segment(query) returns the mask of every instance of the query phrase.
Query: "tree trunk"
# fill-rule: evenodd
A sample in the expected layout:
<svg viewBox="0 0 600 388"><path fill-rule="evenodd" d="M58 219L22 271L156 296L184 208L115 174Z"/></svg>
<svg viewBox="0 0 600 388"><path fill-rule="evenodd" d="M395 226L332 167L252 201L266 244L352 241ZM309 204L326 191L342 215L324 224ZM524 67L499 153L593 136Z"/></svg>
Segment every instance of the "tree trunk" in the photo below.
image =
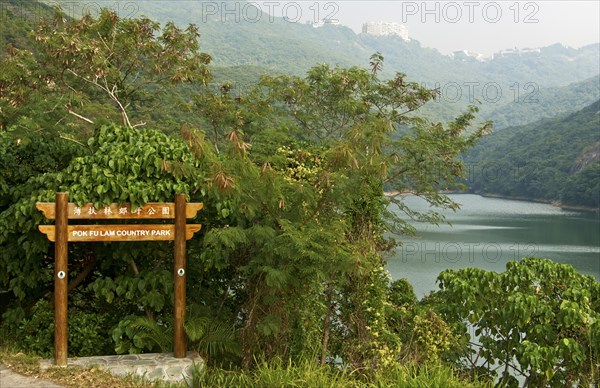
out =
<svg viewBox="0 0 600 388"><path fill-rule="evenodd" d="M322 348L321 356L320 360L321 366L325 365L327 355L329 338L330 337L331 323L332 316L334 312L333 293L334 289L332 281L330 282L327 289L327 296L328 308L327 313L324 319L323 327Z"/></svg>

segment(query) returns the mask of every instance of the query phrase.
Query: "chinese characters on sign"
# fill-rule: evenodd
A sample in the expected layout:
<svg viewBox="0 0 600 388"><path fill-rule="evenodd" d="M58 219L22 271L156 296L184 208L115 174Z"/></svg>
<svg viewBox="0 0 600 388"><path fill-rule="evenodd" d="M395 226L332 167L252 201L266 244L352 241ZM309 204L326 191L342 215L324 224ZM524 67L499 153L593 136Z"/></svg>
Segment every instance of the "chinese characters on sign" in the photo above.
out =
<svg viewBox="0 0 600 388"><path fill-rule="evenodd" d="M68 218L73 219L121 219L125 218L130 219L175 219L174 203L162 203L156 202L150 203L134 208L128 203L119 204L117 203L97 207L93 204L78 205L74 203L68 203ZM202 204L194 203L188 203L186 207L186 218L194 218L198 210L202 210ZM47 218L53 219L55 210L51 203L41 203L41 206Z"/></svg>
<svg viewBox="0 0 600 388"><path fill-rule="evenodd" d="M147 215L152 216L159 213L157 209L160 209L160 215L168 217L171 213L171 207L167 206L153 207L151 204L133 209L128 205L122 205L118 206L118 211L111 206L105 206L101 209L97 209L94 205L88 204L83 207L75 206L71 209L71 214L74 216L82 216L82 211L89 216L98 215L98 214L108 216L115 214L122 216L130 215L139 216Z"/></svg>

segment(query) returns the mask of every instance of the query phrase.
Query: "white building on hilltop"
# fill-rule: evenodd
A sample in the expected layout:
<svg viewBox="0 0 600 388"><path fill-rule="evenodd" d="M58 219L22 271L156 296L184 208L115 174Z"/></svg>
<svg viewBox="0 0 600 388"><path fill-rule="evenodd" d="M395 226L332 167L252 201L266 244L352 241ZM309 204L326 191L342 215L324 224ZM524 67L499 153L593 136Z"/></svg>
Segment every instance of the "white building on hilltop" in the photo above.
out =
<svg viewBox="0 0 600 388"><path fill-rule="evenodd" d="M397 35L401 37L404 41L409 41L408 31L407 27L401 24L393 22L388 22L379 21L375 22L368 22L364 23L362 28L362 32L367 34L376 36Z"/></svg>
<svg viewBox="0 0 600 388"><path fill-rule="evenodd" d="M317 22L307 21L306 24L311 25L315 28L317 28L322 27L326 25L331 26L341 26L341 23L336 19L327 19L327 18L321 20Z"/></svg>
<svg viewBox="0 0 600 388"><path fill-rule="evenodd" d="M475 61L484 62L489 58L486 58L483 54L466 50L459 50L453 52L452 55L453 58L458 60L465 61Z"/></svg>

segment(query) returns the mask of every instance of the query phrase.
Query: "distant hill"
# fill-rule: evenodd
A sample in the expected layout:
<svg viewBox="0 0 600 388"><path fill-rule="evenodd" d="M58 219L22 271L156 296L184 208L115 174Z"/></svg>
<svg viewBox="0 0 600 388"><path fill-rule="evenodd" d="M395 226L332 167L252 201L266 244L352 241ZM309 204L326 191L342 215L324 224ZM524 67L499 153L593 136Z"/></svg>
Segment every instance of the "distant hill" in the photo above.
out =
<svg viewBox="0 0 600 388"><path fill-rule="evenodd" d="M385 58L383 76L391 76L397 72L405 73L409 79L440 90L440 100L424 108L423 113L436 120L449 120L464 112L469 104L480 102L482 119L496 119L500 127L535 121L544 112L556 112L553 106L546 109L525 102L518 108L510 104L553 93L547 89L566 86L598 75L600 59L600 44L593 44L577 49L557 44L535 50L519 51L507 51L485 62L442 55L438 50L422 47L417 40L406 41L396 35L379 37L354 33L349 27L328 25L317 28L307 24L290 22L280 17L267 15L265 7L257 8L256 3L241 1L179 1L175 7L172 1L142 0L127 3L97 2L92 6L86 1L58 0L75 16L85 10L97 14L99 5L115 9L121 16L128 17L145 15L162 23L172 21L182 28L193 22L199 27L201 49L212 55L217 82L224 80L230 81L236 90L245 90L263 73L283 73L301 75L317 63L345 66L368 66L370 55L379 51ZM516 113L509 116L503 115L506 107ZM56 4L57 0L47 0L48 3ZM559 112L571 107L559 108Z"/></svg>
<svg viewBox="0 0 600 388"><path fill-rule="evenodd" d="M600 76L596 76L583 81L560 87L547 87L536 88L532 85L526 92L522 90L520 94L513 93L513 100L504 104L490 104L482 107L481 114L485 119L493 121L495 130L511 126L522 125L545 118L550 118L582 109L600 98Z"/></svg>
<svg viewBox="0 0 600 388"><path fill-rule="evenodd" d="M578 49L565 47L559 44L530 51L505 53L485 62L468 61L443 55L438 50L422 47L417 40L405 41L396 35L379 37L355 33L347 27L328 25L319 28L270 16L250 3L242 1L213 2L199 1L181 1L176 8L168 1L143 0L136 2L139 14L145 14L163 23L170 20L183 27L190 23L198 24L201 34L200 41L202 49L213 56L213 63L221 69L235 67L241 80L231 71L229 80L235 83L251 82L251 78L244 74L247 65L250 73L259 68L274 72L302 75L316 63L345 66L368 66L370 55L379 51L385 58L383 76L391 76L397 72L405 73L409 79L440 90L439 102L431 104L422 112L437 120L449 120L464 111L469 104L481 102L481 114L484 119L496 119L500 127L534 121L542 117L542 112L556 112L554 104L543 100L553 94L550 88L563 87L599 75L600 44L593 44ZM499 109L514 111L509 120L500 113ZM560 108L558 112L580 108L582 104ZM238 13L228 14L225 10L235 9L237 3ZM261 15L258 22L247 15ZM530 103L539 95L541 104ZM592 103L591 99L583 99L583 104Z"/></svg>
<svg viewBox="0 0 600 388"><path fill-rule="evenodd" d="M18 48L30 50L32 46L30 34L33 32L33 26L43 17L48 17L52 15L53 9L48 5L35 1L11 0L2 0L0 3L0 59L5 55L6 47L10 45Z"/></svg>
<svg viewBox="0 0 600 388"><path fill-rule="evenodd" d="M92 8L87 1L59 0L45 0L51 4L62 3L65 8L75 13L84 11L97 12L98 5L116 9L124 17L145 15L164 24L168 21L172 21L182 28L193 22L198 26L201 34L200 41L202 49L212 55L215 66L258 66L281 72L303 75L307 69L318 63L346 66L353 65L367 66L370 55L377 51L381 52L386 59L386 70L390 75L400 70L419 82L487 82L491 80L505 84L534 82L546 86L563 86L597 75L600 56L600 45L594 44L577 49L565 47L559 44L524 52L503 53L486 62L468 61L443 55L438 50L423 47L415 40L405 41L397 35L378 37L365 34L356 34L349 27L328 25L318 28L306 24L287 21L282 18L265 14L266 8L257 8L253 2L224 0L220 2L193 0L179 1L175 7L172 1L158 0L141 0L125 4L116 4L109 1L99 1Z"/></svg>
<svg viewBox="0 0 600 388"><path fill-rule="evenodd" d="M600 209L600 101L596 101L590 105L576 112L551 119L546 119L523 126L506 128L493 134L479 144L467 158L469 169L468 189L472 192L547 201L569 206L577 206Z"/></svg>

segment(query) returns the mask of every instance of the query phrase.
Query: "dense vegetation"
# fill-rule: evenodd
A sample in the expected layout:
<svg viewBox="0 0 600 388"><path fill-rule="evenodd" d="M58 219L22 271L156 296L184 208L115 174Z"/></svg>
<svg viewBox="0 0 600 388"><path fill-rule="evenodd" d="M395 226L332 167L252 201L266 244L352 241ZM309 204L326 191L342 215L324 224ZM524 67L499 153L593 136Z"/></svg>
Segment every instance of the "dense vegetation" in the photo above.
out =
<svg viewBox="0 0 600 388"><path fill-rule="evenodd" d="M70 19L59 13L37 25L29 38L11 40L2 59L0 81L0 289L10 295L2 312L1 330L25 350L48 356L52 347L53 246L36 228L45 221L35 207L35 201L53 201L54 191L68 191L73 202L101 205L113 202L169 201L178 192L206 205L196 220L204 225L201 234L188 243L188 319L186 329L190 348L199 351L210 365L237 371L209 370L201 377L206 384L281 385L309 381L358 386L403 381L418 386L432 379L444 386L464 386L459 378L515 384L515 380L503 371L516 370L532 385L589 384L598 377L599 283L567 266L536 258L510 263L504 275L471 270L440 274L441 292L418 302L408 280L391 281L385 267L385 256L395 245L386 232L411 233L407 218L441 222L437 213L418 214L399 197L385 197L382 188L414 193L441 209L458 207L443 192L459 188L465 169L460 157L489 130L489 124L473 125L477 111L474 107L445 124L418 115L418 109L438 94L402 75L382 76L383 58L378 52L370 57L368 68L315 65L304 77L268 74L244 95L233 94L230 83L211 85L211 57L200 51L196 27L179 28L169 22L163 27L148 19L123 18L105 9L96 17ZM170 243L70 243L69 247L69 350L71 355L171 350L173 301ZM481 349L472 345L466 327L468 321L481 330ZM386 210L393 201L407 217L401 219ZM484 365L472 359L479 355L485 359Z"/></svg>
<svg viewBox="0 0 600 388"><path fill-rule="evenodd" d="M554 119L543 120L526 126L506 128L495 133L476 147L470 155L468 162L476 172L468 186L473 191L557 202L565 205L586 207L596 209L600 208L600 115L600 102L596 102L577 112Z"/></svg>

